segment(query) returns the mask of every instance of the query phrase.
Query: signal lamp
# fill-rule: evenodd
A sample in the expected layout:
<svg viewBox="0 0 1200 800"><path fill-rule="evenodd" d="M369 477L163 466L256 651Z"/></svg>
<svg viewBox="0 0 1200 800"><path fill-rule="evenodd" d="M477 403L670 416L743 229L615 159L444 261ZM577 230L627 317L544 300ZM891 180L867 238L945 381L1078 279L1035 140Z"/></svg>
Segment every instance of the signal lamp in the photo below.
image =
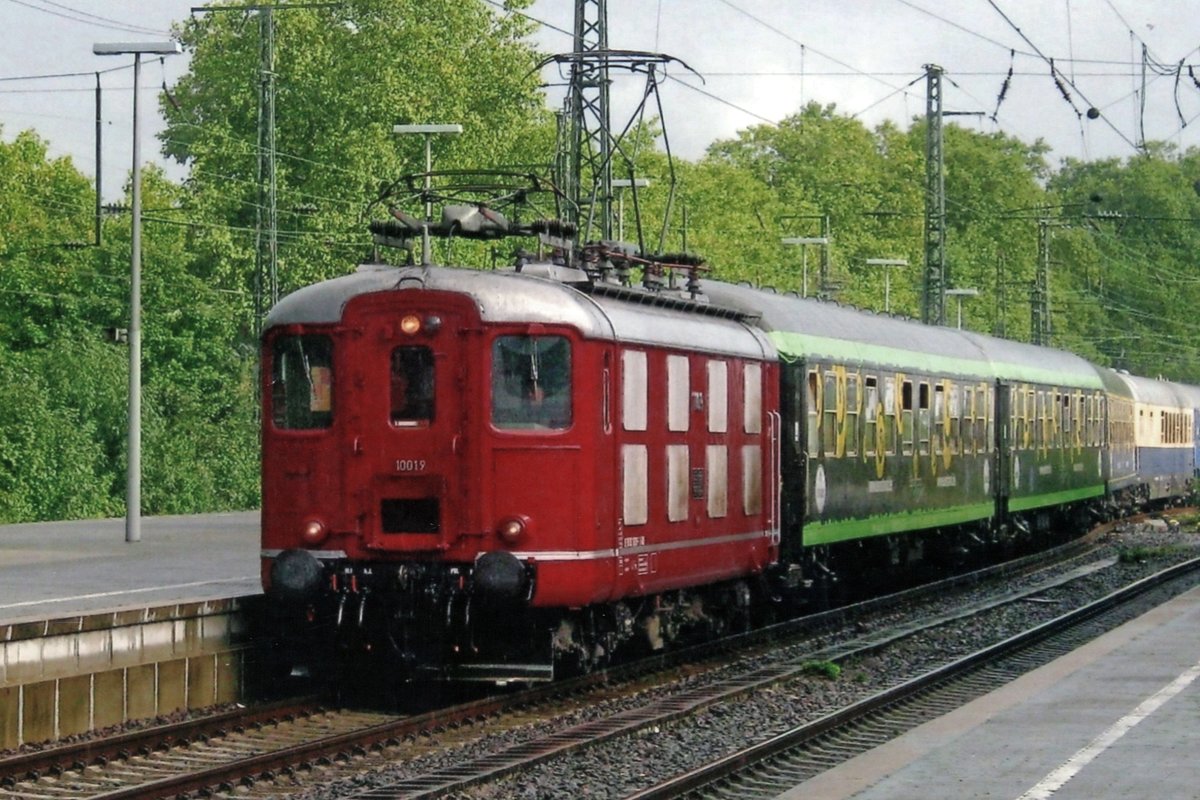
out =
<svg viewBox="0 0 1200 800"><path fill-rule="evenodd" d="M501 522L497 529L497 533L500 539L509 545L515 545L522 539L526 532L528 523L527 518L521 517L513 517L505 519Z"/></svg>
<svg viewBox="0 0 1200 800"><path fill-rule="evenodd" d="M425 319L425 327L427 332L431 334L437 332L440 328L442 324L442 319L436 315L431 315Z"/></svg>
<svg viewBox="0 0 1200 800"><path fill-rule="evenodd" d="M416 315L407 315L400 321L400 328L403 333L407 335L414 335L420 331L422 326L420 317Z"/></svg>
<svg viewBox="0 0 1200 800"><path fill-rule="evenodd" d="M305 543L311 546L315 546L324 542L328 535L328 531L324 524L320 521L315 519L311 519L305 522L301 535L301 537Z"/></svg>

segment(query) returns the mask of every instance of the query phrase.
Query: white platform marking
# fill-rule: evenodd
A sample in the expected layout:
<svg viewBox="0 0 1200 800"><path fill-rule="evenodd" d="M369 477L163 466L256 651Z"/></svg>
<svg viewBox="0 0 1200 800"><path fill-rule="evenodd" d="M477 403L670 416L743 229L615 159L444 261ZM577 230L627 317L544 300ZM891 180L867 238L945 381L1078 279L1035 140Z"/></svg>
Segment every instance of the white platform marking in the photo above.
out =
<svg viewBox="0 0 1200 800"><path fill-rule="evenodd" d="M1050 773L1040 782L1020 796L1017 800L1046 800L1069 781L1087 765L1120 739L1130 730L1200 677L1200 663L1196 663L1165 687L1144 701L1128 714Z"/></svg>
<svg viewBox="0 0 1200 800"><path fill-rule="evenodd" d="M260 576L242 576L244 577L186 583L167 586L159 586L70 596L64 597L40 599L0 605L0 610L79 600L85 600L109 597L117 597L125 595L196 587L200 586L239 583L251 580L258 580Z"/></svg>

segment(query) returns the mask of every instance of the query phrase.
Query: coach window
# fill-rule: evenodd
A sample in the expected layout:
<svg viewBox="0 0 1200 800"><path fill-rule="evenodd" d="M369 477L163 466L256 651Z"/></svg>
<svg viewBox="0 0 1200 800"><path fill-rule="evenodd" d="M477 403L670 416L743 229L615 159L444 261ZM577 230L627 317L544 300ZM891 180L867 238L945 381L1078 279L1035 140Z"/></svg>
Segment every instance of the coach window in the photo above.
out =
<svg viewBox="0 0 1200 800"><path fill-rule="evenodd" d="M888 376L884 378L883 390L882 409L885 416L885 423L881 442L879 444L887 455L894 455L896 451L896 422L895 417L897 408L896 395L896 378Z"/></svg>
<svg viewBox="0 0 1200 800"><path fill-rule="evenodd" d="M1069 400L1069 395L1055 392L1054 413L1055 418L1055 444L1059 447L1066 447L1068 442L1068 435L1070 431Z"/></svg>
<svg viewBox="0 0 1200 800"><path fill-rule="evenodd" d="M953 454L962 455L961 425L962 415L962 389L958 384L947 382L949 386L949 427L950 449Z"/></svg>
<svg viewBox="0 0 1200 800"><path fill-rule="evenodd" d="M646 352L626 350L622 354L622 424L625 431L647 431L647 401L648 393L647 370L647 356Z"/></svg>
<svg viewBox="0 0 1200 800"><path fill-rule="evenodd" d="M272 419L276 428L292 430L330 428L333 418L333 346L330 337L323 335L298 335L277 338L273 346L271 394L272 406Z"/></svg>
<svg viewBox="0 0 1200 800"><path fill-rule="evenodd" d="M945 388L941 382L933 385L933 409L930 438L936 455L940 453L945 444L943 439L946 435L944 420L947 412Z"/></svg>
<svg viewBox="0 0 1200 800"><path fill-rule="evenodd" d="M900 424L902 454L910 456L913 452L913 411L914 407L913 398L913 386L911 381L905 380L902 384L901 391L902 413Z"/></svg>
<svg viewBox="0 0 1200 800"><path fill-rule="evenodd" d="M860 401L859 388L859 373L849 373L846 377L846 404L845 431L845 454L850 457L858 454L858 433Z"/></svg>
<svg viewBox="0 0 1200 800"><path fill-rule="evenodd" d="M879 419L879 394L876 376L864 376L864 404L863 451L865 456L875 456L878 452L877 448L883 448L883 443L878 441Z"/></svg>
<svg viewBox="0 0 1200 800"><path fill-rule="evenodd" d="M414 427L434 420L434 363L432 351L427 347L399 347L392 351L390 379L390 422L399 427Z"/></svg>
<svg viewBox="0 0 1200 800"><path fill-rule="evenodd" d="M1089 395L1083 399L1087 410L1087 445L1093 447L1097 445L1096 436L1096 395Z"/></svg>
<svg viewBox="0 0 1200 800"><path fill-rule="evenodd" d="M977 396L978 403L976 425L980 433L980 442L979 446L981 452L990 452L994 450L996 433L995 428L996 421L992 411L993 405L990 395L992 391L987 383L980 383Z"/></svg>
<svg viewBox="0 0 1200 800"><path fill-rule="evenodd" d="M522 336L499 336L492 346L492 422L499 429L547 429L558 430L568 428L572 422L571 351L569 340L561 336Z"/></svg>
<svg viewBox="0 0 1200 800"><path fill-rule="evenodd" d="M1033 411L1033 447L1036 449L1044 446L1044 393L1035 389L1032 393Z"/></svg>
<svg viewBox="0 0 1200 800"><path fill-rule="evenodd" d="M814 369L807 372L806 391L806 415L807 419L806 444L808 455L815 457L819 455L819 444L821 404L821 396L820 392L821 386L818 371Z"/></svg>
<svg viewBox="0 0 1200 800"><path fill-rule="evenodd" d="M667 378L668 430L674 432L686 432L689 428L689 411L690 395L689 362L686 356L668 356L667 363Z"/></svg>
<svg viewBox="0 0 1200 800"><path fill-rule="evenodd" d="M838 428L837 424L838 400L836 373L831 369L824 372L823 394L824 417L822 423L822 451L825 456L829 457L837 455L836 443Z"/></svg>
<svg viewBox="0 0 1200 800"><path fill-rule="evenodd" d="M930 411L931 405L930 384L922 381L919 385L918 408L918 418L917 423L919 430L917 436L919 444L919 453L924 456L930 453Z"/></svg>
<svg viewBox="0 0 1200 800"><path fill-rule="evenodd" d="M1035 450L1041 447L1042 435L1041 394L1036 390L1031 388L1028 400L1031 409L1029 418L1030 430L1030 449Z"/></svg>
<svg viewBox="0 0 1200 800"><path fill-rule="evenodd" d="M1036 392L1030 385L1025 388L1025 418L1026 430L1024 440L1024 445L1026 449L1034 449L1037 445L1036 433L1038 429L1036 411Z"/></svg>
<svg viewBox="0 0 1200 800"><path fill-rule="evenodd" d="M1025 428L1024 423L1024 403L1022 391L1018 386L1011 390L1010 396L1011 414L1011 429L1012 437L1010 445L1012 449L1023 449Z"/></svg>
<svg viewBox="0 0 1200 800"><path fill-rule="evenodd" d="M744 365L743 372L743 431L748 434L760 434L762 424L762 366L757 363L749 363Z"/></svg>
<svg viewBox="0 0 1200 800"><path fill-rule="evenodd" d="M973 386L964 386L962 390L962 413L960 421L961 436L961 446L963 454L970 454L975 450L973 434L975 411L975 390Z"/></svg>
<svg viewBox="0 0 1200 800"><path fill-rule="evenodd" d="M706 369L707 377L707 401L706 405L708 429L710 433L727 433L728 421L728 363L720 361L708 361Z"/></svg>

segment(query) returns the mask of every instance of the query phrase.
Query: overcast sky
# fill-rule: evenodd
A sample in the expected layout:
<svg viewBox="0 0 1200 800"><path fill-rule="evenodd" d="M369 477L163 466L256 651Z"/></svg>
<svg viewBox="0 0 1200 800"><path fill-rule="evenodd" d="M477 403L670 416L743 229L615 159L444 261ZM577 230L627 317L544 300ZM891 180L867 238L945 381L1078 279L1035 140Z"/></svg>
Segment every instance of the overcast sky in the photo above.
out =
<svg viewBox="0 0 1200 800"><path fill-rule="evenodd" d="M936 63L945 69L944 107L947 111L986 112L986 116L960 117L953 123L1050 143L1053 158L1103 158L1132 156L1141 138L1170 141L1184 148L1200 144L1200 0L687 0L609 0L610 47L672 54L703 76L703 81L676 65L663 88L666 122L675 153L696 159L713 140L732 137L748 126L775 122L811 100L832 105L872 126L888 118L905 127L926 108L923 64ZM0 121L5 139L33 127L48 141L53 155L70 155L81 172L94 175L94 71L114 69L103 75L105 138L103 155L105 196L117 196L130 166L132 58L93 56L92 43L159 40L201 0L0 0ZM157 88L173 82L187 66L186 56L142 63L143 152L146 159L157 157ZM537 0L529 14L547 24L537 36L546 51L569 51L574 3L569 0ZM615 75L615 118L641 90L641 79ZM995 122L990 119L1009 68L1014 73ZM1049 59L1054 58L1070 103L1050 76ZM1091 106L1099 110L1099 119L1080 118ZM557 107L561 90L549 88L550 102ZM26 77L84 73L56 79L22 79ZM557 81L556 72L546 71L547 83Z"/></svg>

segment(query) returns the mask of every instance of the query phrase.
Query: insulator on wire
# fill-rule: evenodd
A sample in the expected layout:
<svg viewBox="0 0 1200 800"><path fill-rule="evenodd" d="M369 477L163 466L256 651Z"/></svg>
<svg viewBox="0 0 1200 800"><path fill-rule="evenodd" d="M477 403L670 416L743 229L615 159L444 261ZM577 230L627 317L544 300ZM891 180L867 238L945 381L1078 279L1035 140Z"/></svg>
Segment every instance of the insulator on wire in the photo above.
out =
<svg viewBox="0 0 1200 800"><path fill-rule="evenodd" d="M1065 85L1060 78L1054 63L1054 59L1050 58L1049 63L1052 77L1055 83L1063 97L1073 109L1078 117L1084 116L1075 105L1072 97Z"/></svg>
<svg viewBox="0 0 1200 800"><path fill-rule="evenodd" d="M1010 65L999 92L995 108L991 116L992 122L997 122L998 111L1005 99L1010 86L1014 71L1013 60L1015 57L1015 50L1010 50Z"/></svg>

